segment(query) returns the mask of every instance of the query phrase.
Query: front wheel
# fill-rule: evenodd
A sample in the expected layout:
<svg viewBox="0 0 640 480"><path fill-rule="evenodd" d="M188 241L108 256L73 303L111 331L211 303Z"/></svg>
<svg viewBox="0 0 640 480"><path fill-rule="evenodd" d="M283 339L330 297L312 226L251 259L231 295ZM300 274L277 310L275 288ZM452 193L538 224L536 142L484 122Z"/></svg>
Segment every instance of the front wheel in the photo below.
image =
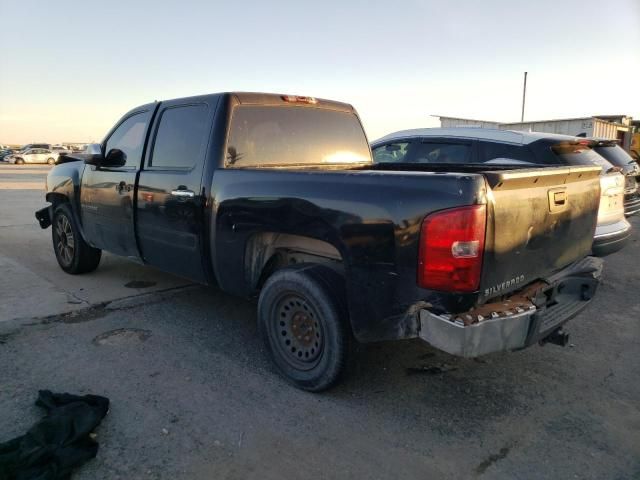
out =
<svg viewBox="0 0 640 480"><path fill-rule="evenodd" d="M332 277L337 275L323 267L315 265L300 265L276 271L266 282L260 294L258 306L258 327L266 347L277 369L287 380L303 390L318 392L329 388L336 383L345 369L351 338L342 297L344 293L339 286L342 282Z"/></svg>
<svg viewBox="0 0 640 480"><path fill-rule="evenodd" d="M23 159L19 158L15 160L15 164L17 165L21 165L25 163Z"/></svg>
<svg viewBox="0 0 640 480"><path fill-rule="evenodd" d="M66 272L72 274L78 274L91 272L98 267L101 257L101 250L92 247L84 241L68 204L63 204L56 207L54 212L52 224L52 238L55 254L60 267Z"/></svg>
<svg viewBox="0 0 640 480"><path fill-rule="evenodd" d="M53 158L48 158L47 160L47 164L51 165L55 164L55 159Z"/></svg>

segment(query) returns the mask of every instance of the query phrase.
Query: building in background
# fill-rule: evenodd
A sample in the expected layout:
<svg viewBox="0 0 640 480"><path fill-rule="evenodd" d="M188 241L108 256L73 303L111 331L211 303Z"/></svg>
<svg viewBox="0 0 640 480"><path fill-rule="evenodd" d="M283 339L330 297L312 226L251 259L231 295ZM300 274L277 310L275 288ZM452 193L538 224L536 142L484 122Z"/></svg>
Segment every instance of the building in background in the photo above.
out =
<svg viewBox="0 0 640 480"><path fill-rule="evenodd" d="M506 130L515 130L562 134L576 136L597 137L618 140L623 148L631 150L634 134L640 131L640 123L625 115L601 115L577 118L523 122L503 123L492 121L468 119L456 117L439 116L441 128L462 127L495 128Z"/></svg>

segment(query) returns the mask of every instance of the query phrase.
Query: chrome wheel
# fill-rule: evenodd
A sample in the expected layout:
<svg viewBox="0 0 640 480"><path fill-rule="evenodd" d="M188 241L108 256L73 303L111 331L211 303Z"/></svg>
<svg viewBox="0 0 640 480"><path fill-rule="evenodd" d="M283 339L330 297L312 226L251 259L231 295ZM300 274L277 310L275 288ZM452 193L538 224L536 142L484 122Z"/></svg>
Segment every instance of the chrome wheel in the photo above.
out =
<svg viewBox="0 0 640 480"><path fill-rule="evenodd" d="M282 358L293 367L300 370L309 370L316 366L320 359L323 351L324 338L321 319L310 304L301 296L291 293L286 293L276 303L269 333L276 347L280 352Z"/></svg>
<svg viewBox="0 0 640 480"><path fill-rule="evenodd" d="M75 246L75 241L73 231L70 222L66 215L59 215L56 221L55 230L56 235L55 244L59 257L65 265L71 265L74 256Z"/></svg>

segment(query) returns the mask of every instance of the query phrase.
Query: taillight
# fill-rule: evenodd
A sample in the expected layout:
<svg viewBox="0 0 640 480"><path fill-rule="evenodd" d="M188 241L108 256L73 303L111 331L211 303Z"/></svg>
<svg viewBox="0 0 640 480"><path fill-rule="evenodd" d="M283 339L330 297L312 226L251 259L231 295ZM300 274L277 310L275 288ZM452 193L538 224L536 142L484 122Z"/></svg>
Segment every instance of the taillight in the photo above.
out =
<svg viewBox="0 0 640 480"><path fill-rule="evenodd" d="M418 285L423 288L455 292L472 292L478 290L480 281L485 241L486 219L486 205L474 205L465 207L444 210L427 216L422 223L420 239L418 273Z"/></svg>
<svg viewBox="0 0 640 480"><path fill-rule="evenodd" d="M282 95L281 97L284 101L292 103L297 103L316 104L319 102L313 97L306 96L290 95Z"/></svg>

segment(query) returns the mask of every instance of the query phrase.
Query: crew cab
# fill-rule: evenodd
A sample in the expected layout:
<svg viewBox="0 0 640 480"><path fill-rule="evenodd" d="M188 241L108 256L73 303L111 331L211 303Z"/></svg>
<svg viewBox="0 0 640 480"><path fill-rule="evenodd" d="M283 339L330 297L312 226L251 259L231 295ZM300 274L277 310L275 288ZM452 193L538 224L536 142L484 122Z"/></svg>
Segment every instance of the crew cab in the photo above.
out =
<svg viewBox="0 0 640 480"><path fill-rule="evenodd" d="M446 166L465 164L504 165L538 167L565 165L596 165L601 167L600 204L592 248L593 253L598 256L605 256L621 249L629 242L632 226L625 218L625 176L594 149L594 140L563 135L534 132L513 131L472 127L456 127L452 128L437 128L415 129L396 132L372 142L374 162L378 164L393 163L424 163L434 166L438 164Z"/></svg>
<svg viewBox="0 0 640 480"><path fill-rule="evenodd" d="M151 103L136 108L124 115L100 144L93 145L80 157L67 156L48 173L46 187L48 205L35 213L42 228L52 227L52 244L61 269L75 275L97 269L103 249L242 297L258 297L258 328L278 372L299 388L318 392L336 383L352 354L352 343L417 338L454 355L473 357L498 351L517 350L546 340L561 343L567 340L561 325L584 309L594 295L600 279L602 261L588 256L597 218L600 168L592 166L535 169L498 166L468 166L448 171L418 165L384 169L373 164L369 145L356 111L348 104L299 96L250 93L223 93Z"/></svg>

